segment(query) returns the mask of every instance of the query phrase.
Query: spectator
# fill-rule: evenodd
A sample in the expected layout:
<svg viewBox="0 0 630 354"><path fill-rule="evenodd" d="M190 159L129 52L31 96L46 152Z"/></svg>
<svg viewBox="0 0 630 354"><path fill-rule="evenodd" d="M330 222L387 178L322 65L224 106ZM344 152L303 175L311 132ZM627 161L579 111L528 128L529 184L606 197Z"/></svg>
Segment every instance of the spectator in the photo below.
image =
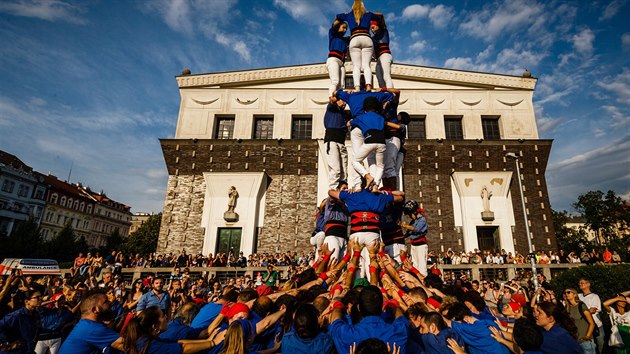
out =
<svg viewBox="0 0 630 354"><path fill-rule="evenodd" d="M582 349L577 340L577 328L566 311L561 305L548 302L543 302L536 307L534 314L536 320L536 324L544 329L543 340L541 347L541 351L545 354L582 354Z"/></svg>
<svg viewBox="0 0 630 354"><path fill-rule="evenodd" d="M597 351L601 353L604 347L604 336L605 338L603 323L600 316L602 308L601 300L599 296L591 291L591 282L589 279L582 277L579 281L579 287L581 292L578 296L579 300L585 304L593 318L596 327L594 331L594 341L597 347Z"/></svg>
<svg viewBox="0 0 630 354"><path fill-rule="evenodd" d="M157 277L152 280L152 289L141 297L138 303L136 308L138 312L140 312L147 308L152 306L156 306L166 313L167 313L170 308L170 297L169 293L163 291L163 278Z"/></svg>
<svg viewBox="0 0 630 354"><path fill-rule="evenodd" d="M0 333L7 344L2 344L1 351L20 353L32 353L36 346L36 335L39 329L39 325L40 321L39 314L36 310L42 305L42 293L36 290L28 290L13 301L22 305L19 308L0 319Z"/></svg>
<svg viewBox="0 0 630 354"><path fill-rule="evenodd" d="M596 346L594 342L594 333L596 326L591 313L588 308L583 302L579 300L577 290L569 288L564 291L564 296L566 309L577 328L577 339L585 354L596 354Z"/></svg>

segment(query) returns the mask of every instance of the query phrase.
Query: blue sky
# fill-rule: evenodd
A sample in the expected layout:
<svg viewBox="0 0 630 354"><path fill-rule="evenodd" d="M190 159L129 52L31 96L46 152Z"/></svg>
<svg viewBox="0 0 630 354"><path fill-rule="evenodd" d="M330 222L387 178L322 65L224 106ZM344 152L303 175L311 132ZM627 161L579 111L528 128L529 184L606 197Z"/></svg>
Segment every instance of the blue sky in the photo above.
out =
<svg viewBox="0 0 630 354"><path fill-rule="evenodd" d="M65 180L72 165L71 182L79 181L133 207L131 211L162 211L167 175L158 139L174 136L180 97L174 76L186 67L198 73L324 62L327 50L326 32L335 14L350 9L351 0L218 0L196 1L175 0L125 1L1 0L0 5L0 127L0 148L14 154L38 171L52 173ZM539 79L534 98L540 138L555 139L546 175L553 209L569 210L579 194L592 190L612 190L630 200L630 6L630 0L590 1L499 0L495 1L365 1L366 9L386 13L395 62L516 75L528 69Z"/></svg>

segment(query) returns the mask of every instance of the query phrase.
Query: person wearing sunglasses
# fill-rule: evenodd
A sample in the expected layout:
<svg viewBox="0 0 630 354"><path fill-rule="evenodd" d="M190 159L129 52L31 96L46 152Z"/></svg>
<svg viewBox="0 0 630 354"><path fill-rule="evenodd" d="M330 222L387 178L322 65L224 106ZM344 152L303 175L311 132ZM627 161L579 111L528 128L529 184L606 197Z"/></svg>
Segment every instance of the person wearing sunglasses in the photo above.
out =
<svg viewBox="0 0 630 354"><path fill-rule="evenodd" d="M40 318L36 309L42 306L42 294L38 291L32 289L21 294L24 302L15 302L23 305L23 306L0 319L0 351L5 352L26 353L30 353L34 352L36 344L36 335L39 329Z"/></svg>
<svg viewBox="0 0 630 354"><path fill-rule="evenodd" d="M587 305L583 302L579 300L577 290L570 288L564 291L565 306L567 311L577 327L578 331L578 335L577 339L585 354L596 354L596 346L593 337L596 326L591 313Z"/></svg>

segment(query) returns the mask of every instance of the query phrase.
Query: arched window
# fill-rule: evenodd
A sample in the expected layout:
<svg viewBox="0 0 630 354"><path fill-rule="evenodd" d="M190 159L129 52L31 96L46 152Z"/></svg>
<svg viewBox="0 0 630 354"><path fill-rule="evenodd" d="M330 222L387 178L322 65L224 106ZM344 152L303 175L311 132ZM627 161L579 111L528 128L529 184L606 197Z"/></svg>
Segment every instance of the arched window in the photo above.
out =
<svg viewBox="0 0 630 354"><path fill-rule="evenodd" d="M80 206L79 208L81 212L84 212L85 206L85 204L86 203L82 202L81 201Z"/></svg>
<svg viewBox="0 0 630 354"><path fill-rule="evenodd" d="M72 208L73 200L74 199L70 198L67 200L67 204L65 206L68 208Z"/></svg>
<svg viewBox="0 0 630 354"><path fill-rule="evenodd" d="M51 202L52 204L56 204L58 199L58 195L55 193L54 192L51 196Z"/></svg>
<svg viewBox="0 0 630 354"><path fill-rule="evenodd" d="M92 213L92 205L88 205L87 208L86 212L88 213Z"/></svg>
<svg viewBox="0 0 630 354"><path fill-rule="evenodd" d="M66 197L64 196L62 196L60 200L60 205L65 207L66 203Z"/></svg>
<svg viewBox="0 0 630 354"><path fill-rule="evenodd" d="M73 209L78 210L79 206L79 201L77 200L75 200L73 205Z"/></svg>

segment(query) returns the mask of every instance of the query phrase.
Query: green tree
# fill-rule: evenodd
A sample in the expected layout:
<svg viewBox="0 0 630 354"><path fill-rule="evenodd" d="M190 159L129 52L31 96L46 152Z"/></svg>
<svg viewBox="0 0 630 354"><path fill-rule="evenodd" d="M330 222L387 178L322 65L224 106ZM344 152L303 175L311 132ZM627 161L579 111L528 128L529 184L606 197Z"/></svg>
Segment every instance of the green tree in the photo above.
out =
<svg viewBox="0 0 630 354"><path fill-rule="evenodd" d="M10 237L1 241L7 247L2 247L1 256L8 258L37 258L41 256L40 254L43 243L37 224L33 219L17 223Z"/></svg>
<svg viewBox="0 0 630 354"><path fill-rule="evenodd" d="M45 244L45 248L48 257L55 259L60 262L70 261L74 259L78 253L79 248L75 238L74 230L70 223L68 223L57 233L58 234Z"/></svg>
<svg viewBox="0 0 630 354"><path fill-rule="evenodd" d="M139 253L143 256L156 251L158 239L162 216L162 213L158 213L150 216L148 220L133 233L129 235L123 247L125 254L134 254Z"/></svg>
<svg viewBox="0 0 630 354"><path fill-rule="evenodd" d="M599 243L606 243L619 235L623 235L625 231L630 224L630 209L627 202L610 190L605 194L599 191L591 191L579 196L577 200L573 205L576 210L581 213L586 220L585 224L597 234Z"/></svg>
<svg viewBox="0 0 630 354"><path fill-rule="evenodd" d="M582 228L577 229L565 226L569 221L569 214L565 211L558 211L552 210L552 217L557 241L559 249L565 250L565 254L569 254L571 252L575 252L578 256L582 249L591 249L594 245L594 243L588 240L586 231Z"/></svg>

